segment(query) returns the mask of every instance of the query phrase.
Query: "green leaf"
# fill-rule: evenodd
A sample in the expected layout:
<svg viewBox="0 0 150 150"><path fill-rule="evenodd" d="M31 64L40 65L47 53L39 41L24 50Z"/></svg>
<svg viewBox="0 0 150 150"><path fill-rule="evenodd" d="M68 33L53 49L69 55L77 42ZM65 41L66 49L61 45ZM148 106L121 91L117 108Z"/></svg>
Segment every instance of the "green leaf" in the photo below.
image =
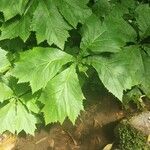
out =
<svg viewBox="0 0 150 150"><path fill-rule="evenodd" d="M121 5L124 7L125 7L129 9L133 9L137 6L138 2L135 0L129 0L123 1L125 0L119 0L121 1Z"/></svg>
<svg viewBox="0 0 150 150"><path fill-rule="evenodd" d="M1 121L0 128L0 133L4 132L4 131L8 130L13 133L17 132L18 133L22 131L23 129L26 133L33 134L34 134L35 129L36 129L35 125L36 123L36 119L32 114L28 112L24 105L19 101L16 102L15 98L14 100L13 98L10 102L0 109L0 123Z"/></svg>
<svg viewBox="0 0 150 150"><path fill-rule="evenodd" d="M121 0L116 0L116 2L112 2L112 0L110 1L112 8L110 14L112 14L112 13L118 17L118 16L123 17L124 14L130 14L130 15L134 12L131 12L131 10L134 11L138 3L136 0L125 0L127 1Z"/></svg>
<svg viewBox="0 0 150 150"><path fill-rule="evenodd" d="M95 69L96 69L99 75L99 77L103 83L106 88L115 96L120 100L122 100L123 92L124 90L129 89L130 89L132 85L129 83L131 83L131 79L126 72L127 70L121 65L121 61L119 60L109 60L99 57L93 57L92 60L92 64Z"/></svg>
<svg viewBox="0 0 150 150"><path fill-rule="evenodd" d="M144 47L145 52L146 51L149 56L150 56L150 44L145 44Z"/></svg>
<svg viewBox="0 0 150 150"><path fill-rule="evenodd" d="M33 93L42 88L45 88L47 84L47 82L51 79L58 73L62 66L71 61L72 61L72 56L58 49L54 48L42 48L38 47L40 48L34 48L31 50L21 53L21 57L19 61L19 62L16 63L15 66L14 70L12 74L16 77L19 78L19 83L26 82L30 82L30 83L32 90Z"/></svg>
<svg viewBox="0 0 150 150"><path fill-rule="evenodd" d="M30 27L31 19L29 15L26 15L24 16L20 19L10 23L7 23L3 24L3 26L1 28L2 33L0 37L0 40L8 39L12 39L18 37L22 38L24 42L27 40L30 34Z"/></svg>
<svg viewBox="0 0 150 150"><path fill-rule="evenodd" d="M22 101L24 104L24 106L25 104L28 109L29 110L37 114L38 114L40 110L37 104L37 100L36 95L32 95L31 93L26 93L28 94L23 95L21 99L22 99Z"/></svg>
<svg viewBox="0 0 150 150"><path fill-rule="evenodd" d="M100 0L96 1L96 2L93 6L93 12L99 17L104 17L109 14L109 13L111 9L111 5L108 0Z"/></svg>
<svg viewBox="0 0 150 150"><path fill-rule="evenodd" d="M5 70L6 70L10 67L10 63L7 58L6 55L8 53L0 48L0 73L5 72Z"/></svg>
<svg viewBox="0 0 150 150"><path fill-rule="evenodd" d="M31 111L37 114L41 111L40 110L37 104L37 100L35 99L31 99L33 100L28 100L26 103L27 108Z"/></svg>
<svg viewBox="0 0 150 150"><path fill-rule="evenodd" d="M30 34L31 28L31 23L33 15L33 11L34 12L37 5L37 2L35 1L33 2L32 2L28 8L22 16L20 16L19 20L17 17L12 20L13 21L6 22L2 25L1 29L2 33L1 32L0 40L8 39L12 39L18 37L19 37L25 42L28 38Z"/></svg>
<svg viewBox="0 0 150 150"><path fill-rule="evenodd" d="M120 57L125 64L125 66L127 70L128 75L131 77L132 81L132 85L137 85L141 84L141 83L143 79L143 77L145 73L144 66L143 57L141 53L141 48L138 46L132 45L134 46L131 46L125 47L120 55L117 56Z"/></svg>
<svg viewBox="0 0 150 150"><path fill-rule="evenodd" d="M22 50L24 46L24 42L19 38L16 38L12 39L11 40L9 39L0 41L0 47L1 47L6 50L9 51L14 52L21 51Z"/></svg>
<svg viewBox="0 0 150 150"><path fill-rule="evenodd" d="M140 33L141 37L145 37L150 36L150 8L148 4L142 4L138 6L136 10L136 11L138 15L136 18L137 20L138 26L139 24Z"/></svg>
<svg viewBox="0 0 150 150"><path fill-rule="evenodd" d="M144 64L144 71L142 83L141 86L142 84L142 89L146 95L150 98L150 65L149 67L150 63L150 56L143 56Z"/></svg>
<svg viewBox="0 0 150 150"><path fill-rule="evenodd" d="M15 133L16 128L15 127L15 122L16 112L15 108L16 110L16 106L14 102L14 101L10 103L9 103L0 109L0 123L1 121L0 128L0 133L2 133L7 130L8 130L13 133Z"/></svg>
<svg viewBox="0 0 150 150"><path fill-rule="evenodd" d="M87 6L86 3L87 5L87 1L83 0L57 0L58 6L60 11L67 21L75 28L76 28L77 24L80 23L84 23L85 19L90 16L92 12L91 11Z"/></svg>
<svg viewBox="0 0 150 150"><path fill-rule="evenodd" d="M36 125L37 121L36 117L27 110L23 104L19 101L18 100L17 106L17 110L16 112L17 114L15 119L16 121L15 125L17 133L21 132L23 130L27 133L34 135L34 132L36 128L35 123Z"/></svg>
<svg viewBox="0 0 150 150"><path fill-rule="evenodd" d="M121 50L120 46L122 45L118 39L118 41L112 38L105 24L102 24L98 18L93 15L87 19L86 22L83 27L82 31L83 31L82 35L83 35L80 47L81 47L82 51L83 49L84 51L89 49L90 50L93 52L99 53L102 52L119 52Z"/></svg>
<svg viewBox="0 0 150 150"><path fill-rule="evenodd" d="M13 133L18 133L22 131L23 129L26 133L33 134L34 134L34 130L36 129L35 125L37 122L35 117L31 112L37 113L39 112L39 108L37 106L36 108L30 103L34 103L36 100L36 94L32 95L30 87L26 84L22 83L23 84L17 84L17 80L9 75L3 78L4 82L8 83L7 84L7 86L3 83L4 84L0 83L0 95L3 101L2 102L7 99L7 101L6 102L1 104L0 115L0 120L2 123L0 126L0 132L5 132L3 131L8 130L12 132ZM8 121L9 123L9 124L7 123ZM6 125L6 126L3 125L7 124ZM2 124L2 128L1 126Z"/></svg>
<svg viewBox="0 0 150 150"><path fill-rule="evenodd" d="M5 84L1 82L0 83L0 102L4 102L3 101L8 99L12 97L13 93L13 91Z"/></svg>
<svg viewBox="0 0 150 150"><path fill-rule="evenodd" d="M76 72L75 67L77 66L73 65L67 69L62 72L56 76L51 80L50 80L42 94L42 95L40 98L40 99L45 105L42 111L43 111L46 124L59 121L62 123L65 119L67 116L74 124L76 119L80 113L80 110L83 110L83 104L82 106L83 101L82 101L84 97L81 90L78 78Z"/></svg>
<svg viewBox="0 0 150 150"><path fill-rule="evenodd" d="M114 95L120 100L122 100L123 92L124 91L131 88L133 86L141 83L142 79L142 77L143 73L139 71L143 70L143 64L141 58L142 60L138 47L130 46L132 47L127 48L123 48L125 49L116 55L113 55L112 58L96 57L95 56L90 58L88 58L92 66L97 70L99 77L103 83L106 88Z"/></svg>
<svg viewBox="0 0 150 150"><path fill-rule="evenodd" d="M106 24L109 34L113 39L118 41L119 42L121 46L125 46L127 42L134 42L136 40L137 36L136 32L135 31L130 24L126 22L123 18L123 13L124 11L119 7L115 7L110 13L107 17L105 17L104 23Z"/></svg>
<svg viewBox="0 0 150 150"><path fill-rule="evenodd" d="M129 102L133 102L139 107L140 107L141 99L141 98L143 95L140 90L139 88L135 87L134 88L126 93L123 98L123 102L124 106L128 108L129 106Z"/></svg>
<svg viewBox="0 0 150 150"><path fill-rule="evenodd" d="M18 14L22 15L24 13L26 5L27 4L29 0L10 0L12 1L8 0L1 0L0 5L0 12L1 10L4 14L5 20L9 20L10 19Z"/></svg>
<svg viewBox="0 0 150 150"><path fill-rule="evenodd" d="M4 77L6 78L3 79L6 84L7 82L7 84L12 91L13 91L14 95L14 96L19 98L27 94L28 93L30 93L31 96L31 88L30 87L28 83L17 83L18 81L15 77L11 76L11 74L10 72L7 76L7 73ZM29 97L31 98L27 97L30 99L34 98L32 96Z"/></svg>
<svg viewBox="0 0 150 150"><path fill-rule="evenodd" d="M39 108L37 104L37 99L38 91L37 93L32 95L31 90L31 89L28 83L18 83L20 84L16 83L19 81L17 79L11 76L12 77L7 77L9 78L5 80L9 80L8 83L9 87L12 89L16 96L14 97L18 96L16 97L21 100L21 101L28 109L28 110L38 114L39 110Z"/></svg>
<svg viewBox="0 0 150 150"><path fill-rule="evenodd" d="M67 39L69 36L68 30L72 29L71 28L66 22L61 15L58 10L54 3L54 2L47 0L43 1L39 1L38 7L36 9L34 13L34 15L32 23L32 30L35 31L36 31L36 36L38 43L40 43L47 39L48 44L50 45L54 44L58 46L58 47L62 49L64 48L64 44Z"/></svg>

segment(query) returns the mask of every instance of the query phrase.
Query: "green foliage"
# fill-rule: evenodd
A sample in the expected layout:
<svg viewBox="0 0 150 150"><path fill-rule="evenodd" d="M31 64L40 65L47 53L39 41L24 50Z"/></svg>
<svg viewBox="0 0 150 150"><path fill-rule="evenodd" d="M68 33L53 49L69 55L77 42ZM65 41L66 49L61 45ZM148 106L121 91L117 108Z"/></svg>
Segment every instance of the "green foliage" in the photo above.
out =
<svg viewBox="0 0 150 150"><path fill-rule="evenodd" d="M0 73L3 73L6 69L7 71L7 69L10 65L10 64L6 56L7 54L7 52L0 48Z"/></svg>
<svg viewBox="0 0 150 150"><path fill-rule="evenodd" d="M139 31L142 38L144 38L150 35L150 15L146 15L149 14L150 14L150 8L148 4L142 4L144 5L139 5L136 9L137 15L136 20L137 18L137 22L139 26Z"/></svg>
<svg viewBox="0 0 150 150"><path fill-rule="evenodd" d="M62 67L64 65L72 60L72 56L59 50L60 49L52 48L46 48L38 47L20 54L20 61L16 63L15 64L15 68L12 73L12 75L18 78L19 78L19 83L26 82L30 82L30 83L32 90L33 93L37 91L42 88L45 88L49 80L53 78L59 71Z"/></svg>
<svg viewBox="0 0 150 150"><path fill-rule="evenodd" d="M101 22L96 16L92 15L87 19L85 24L83 25L82 32L82 41L80 46L83 51L87 51L89 50L95 53L108 52L117 52L121 51L120 44L120 42L116 40L112 37L109 31L109 30L106 25L101 23Z"/></svg>
<svg viewBox="0 0 150 150"><path fill-rule="evenodd" d="M150 31L150 8L148 3L135 0L108 0L96 0L92 2L88 0L33 0L0 0L0 91L0 122L0 132L7 130L18 133L23 130L27 133L33 134L37 123L44 120L46 124L58 121L62 123L67 116L74 124L83 107L83 102L84 96L81 89L93 68L98 74L99 78L107 89L110 92L121 101L124 95L135 87L141 90L142 93L150 97Z"/></svg>
<svg viewBox="0 0 150 150"><path fill-rule="evenodd" d="M15 99L11 99L11 101L0 110L0 115L1 127L0 132L2 132L8 130L13 133L17 132L18 133L22 131L23 130L27 133L33 134L34 136L34 132L36 128L35 125L35 123L37 123L35 116L33 114L29 113L25 106L19 101L17 103L17 107L16 105L16 101Z"/></svg>
<svg viewBox="0 0 150 150"><path fill-rule="evenodd" d="M76 67L74 64L67 69L63 71L58 75L51 80L49 81L40 98L40 101L44 103L45 105L42 111L44 114L45 119L46 123L47 124L51 122L53 122L60 121L62 124L65 119L67 115L73 123L75 123L76 118L79 114L81 109L83 111L82 100L84 97L80 88L80 86L78 78L76 72Z"/></svg>
<svg viewBox="0 0 150 150"><path fill-rule="evenodd" d="M12 97L13 91L5 84L1 82L0 83L0 100L1 104L3 101L8 99Z"/></svg>
<svg viewBox="0 0 150 150"><path fill-rule="evenodd" d="M18 14L22 15L24 13L26 5L27 5L28 1L29 0L11 0L13 1L5 0L1 0L0 10L4 13L5 20L9 20L10 19Z"/></svg>

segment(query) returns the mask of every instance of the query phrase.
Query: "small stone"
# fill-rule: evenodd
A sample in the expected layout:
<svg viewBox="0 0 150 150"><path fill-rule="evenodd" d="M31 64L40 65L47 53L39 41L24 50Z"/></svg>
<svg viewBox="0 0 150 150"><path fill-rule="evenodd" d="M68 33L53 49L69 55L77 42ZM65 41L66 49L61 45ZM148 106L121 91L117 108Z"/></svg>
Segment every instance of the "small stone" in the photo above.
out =
<svg viewBox="0 0 150 150"><path fill-rule="evenodd" d="M129 121L132 126L143 133L145 135L150 135L150 112L148 111L144 112L142 112L142 113L132 117Z"/></svg>

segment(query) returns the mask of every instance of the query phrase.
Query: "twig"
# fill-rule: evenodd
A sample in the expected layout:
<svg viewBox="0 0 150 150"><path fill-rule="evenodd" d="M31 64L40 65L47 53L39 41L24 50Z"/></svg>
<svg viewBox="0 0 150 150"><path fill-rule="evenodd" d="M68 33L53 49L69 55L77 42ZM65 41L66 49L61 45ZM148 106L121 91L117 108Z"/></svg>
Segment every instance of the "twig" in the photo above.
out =
<svg viewBox="0 0 150 150"><path fill-rule="evenodd" d="M38 144L46 140L48 138L46 137L45 137L41 139L36 142L35 144Z"/></svg>

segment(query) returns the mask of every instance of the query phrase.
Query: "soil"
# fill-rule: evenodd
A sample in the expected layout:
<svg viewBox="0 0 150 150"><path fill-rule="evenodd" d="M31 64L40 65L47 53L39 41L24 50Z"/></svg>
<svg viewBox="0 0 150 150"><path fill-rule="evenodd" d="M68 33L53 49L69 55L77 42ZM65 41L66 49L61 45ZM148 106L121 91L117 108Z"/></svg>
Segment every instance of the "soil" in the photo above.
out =
<svg viewBox="0 0 150 150"><path fill-rule="evenodd" d="M85 111L80 113L82 114L78 117L78 118L75 125L71 125L73 124L67 119L61 126L59 123L52 124L44 128L40 127L38 131L36 132L34 137L28 135L25 137L20 136L18 139L15 149L16 150L99 150L103 149L103 147L110 143L114 143L114 135L113 131L118 121L124 117L124 113L118 100L117 100L111 95L107 94L103 94L103 97L101 94L97 94L93 93L95 94L85 94L87 95L85 103Z"/></svg>

